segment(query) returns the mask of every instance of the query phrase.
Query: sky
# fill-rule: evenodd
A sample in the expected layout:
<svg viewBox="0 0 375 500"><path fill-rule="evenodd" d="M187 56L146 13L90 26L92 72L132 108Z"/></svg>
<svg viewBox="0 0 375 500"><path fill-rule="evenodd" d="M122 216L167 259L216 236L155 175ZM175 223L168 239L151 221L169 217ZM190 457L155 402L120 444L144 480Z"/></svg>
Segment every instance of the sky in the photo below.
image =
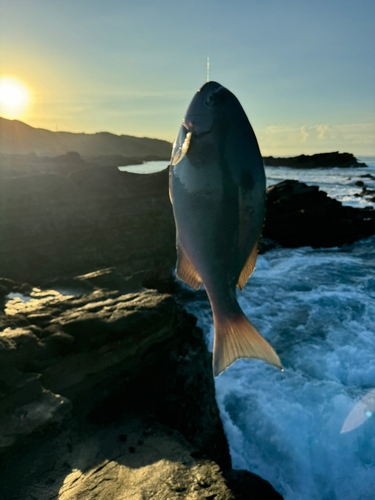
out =
<svg viewBox="0 0 375 500"><path fill-rule="evenodd" d="M15 117L33 126L53 130L93 133L101 131L174 140L185 112L196 91L206 80L206 60L210 57L210 80L217 81L233 92L241 103L254 129L263 155L291 155L334 151L351 152L358 156L375 155L375 2L371 0L191 0L187 1L153 0L59 0L0 0L0 77L14 77L30 90L30 103L23 114Z"/></svg>

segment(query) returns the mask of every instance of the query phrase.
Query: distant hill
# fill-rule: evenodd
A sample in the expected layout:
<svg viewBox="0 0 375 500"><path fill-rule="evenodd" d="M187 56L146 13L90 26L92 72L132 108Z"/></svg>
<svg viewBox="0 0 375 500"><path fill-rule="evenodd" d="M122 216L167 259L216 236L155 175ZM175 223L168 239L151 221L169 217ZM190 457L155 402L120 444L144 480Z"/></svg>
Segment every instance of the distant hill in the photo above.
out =
<svg viewBox="0 0 375 500"><path fill-rule="evenodd" d="M0 117L0 154L27 154L34 153L40 156L58 156L74 151L86 158L104 155L118 155L137 158L154 157L161 159L169 160L172 147L171 143L163 140L136 137L125 135L117 135L106 132L101 132L93 134L62 132L54 132L44 129L35 128L17 120L10 120Z"/></svg>

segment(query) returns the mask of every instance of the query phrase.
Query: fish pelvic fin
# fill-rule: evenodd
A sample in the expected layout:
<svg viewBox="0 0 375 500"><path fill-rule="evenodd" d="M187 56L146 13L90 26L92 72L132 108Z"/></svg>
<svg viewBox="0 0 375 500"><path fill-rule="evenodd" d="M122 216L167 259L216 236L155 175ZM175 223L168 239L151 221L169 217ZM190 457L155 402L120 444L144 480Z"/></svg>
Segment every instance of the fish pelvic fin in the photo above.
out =
<svg viewBox="0 0 375 500"><path fill-rule="evenodd" d="M252 358L261 360L282 370L282 365L279 357L269 343L264 339L241 311L238 314L223 318L214 315L215 334L213 354L213 373L216 378L219 375L238 359L243 358Z"/></svg>
<svg viewBox="0 0 375 500"><path fill-rule="evenodd" d="M186 253L183 249L180 243L177 243L177 255L176 272L176 276L182 281L193 288L197 290L201 287L202 281L199 275Z"/></svg>
<svg viewBox="0 0 375 500"><path fill-rule="evenodd" d="M258 246L259 240L258 240L253 247L249 256L241 272L240 276L238 280L237 286L242 290L246 284L247 281L251 275L255 268L257 256L258 254Z"/></svg>

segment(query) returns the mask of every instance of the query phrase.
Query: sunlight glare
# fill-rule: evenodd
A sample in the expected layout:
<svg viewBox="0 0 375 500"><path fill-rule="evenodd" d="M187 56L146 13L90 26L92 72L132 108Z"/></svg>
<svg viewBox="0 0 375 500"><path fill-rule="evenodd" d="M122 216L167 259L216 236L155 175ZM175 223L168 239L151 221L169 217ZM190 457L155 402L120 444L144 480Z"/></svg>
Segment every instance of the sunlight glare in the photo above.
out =
<svg viewBox="0 0 375 500"><path fill-rule="evenodd" d="M10 119L21 117L30 103L30 93L27 87L17 79L8 77L0 77L0 116Z"/></svg>

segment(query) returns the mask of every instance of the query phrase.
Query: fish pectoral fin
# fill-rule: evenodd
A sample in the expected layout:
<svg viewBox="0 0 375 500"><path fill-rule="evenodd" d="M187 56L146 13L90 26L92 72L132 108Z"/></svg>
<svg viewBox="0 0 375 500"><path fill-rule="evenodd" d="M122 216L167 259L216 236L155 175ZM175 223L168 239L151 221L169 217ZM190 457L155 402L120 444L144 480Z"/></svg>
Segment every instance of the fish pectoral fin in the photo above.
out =
<svg viewBox="0 0 375 500"><path fill-rule="evenodd" d="M234 316L223 319L214 318L215 330L215 336L213 354L213 371L215 378L239 358L251 358L258 359L282 369L282 365L280 361L279 357L271 346L259 333L242 312Z"/></svg>
<svg viewBox="0 0 375 500"><path fill-rule="evenodd" d="M171 161L171 165L174 166L176 165L184 158L188 151L190 145L192 134L191 132L187 132L185 128L181 126L181 130L177 140L176 141L173 146Z"/></svg>
<svg viewBox="0 0 375 500"><path fill-rule="evenodd" d="M197 290L201 287L202 281L198 273L183 249L179 243L177 245L177 253L176 274L179 279L184 282L188 285Z"/></svg>
<svg viewBox="0 0 375 500"><path fill-rule="evenodd" d="M259 240L258 240L253 247L249 256L242 270L238 280L237 286L242 290L246 284L247 281L251 275L255 268L257 256L258 254L258 246Z"/></svg>

